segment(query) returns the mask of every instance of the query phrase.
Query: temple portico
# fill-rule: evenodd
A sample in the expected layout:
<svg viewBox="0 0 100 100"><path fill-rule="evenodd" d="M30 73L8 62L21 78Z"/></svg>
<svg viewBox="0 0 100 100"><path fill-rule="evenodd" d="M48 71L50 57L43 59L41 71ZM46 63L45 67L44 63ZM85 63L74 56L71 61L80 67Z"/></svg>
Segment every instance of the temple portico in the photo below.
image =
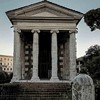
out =
<svg viewBox="0 0 100 100"><path fill-rule="evenodd" d="M21 81L29 81L31 82L44 81L46 80L51 82L67 81L71 81L76 75L76 36L75 38L77 31L77 25L81 18L82 18L83 14L79 12L66 8L60 6L52 3L48 1L43 1L38 3L21 8L10 11L7 12L7 14L14 27L14 70L12 82Z"/></svg>
<svg viewBox="0 0 100 100"><path fill-rule="evenodd" d="M76 62L75 60L76 58L75 51L76 53L75 40L76 42L75 35L76 30L69 31L67 30L62 30L54 29L45 31L47 30L44 30L34 29L27 31L29 30L25 30L28 32L24 32L26 31L18 28L16 28L15 27L14 32L16 38L14 39L15 43L14 59L15 59L14 66L14 73L13 80L29 80L33 82L35 81L39 81L44 79L45 80L55 81L66 80L62 78L61 74L64 75L61 73L61 69L60 66L64 66L61 64L65 61L61 61L59 60L63 60L65 55L64 54L65 51L65 54L67 50L68 54L68 58L66 59L69 59L67 64L69 63L70 67L71 65L70 69L68 68L70 72L71 75L68 77L70 78L74 77L71 73L75 73L73 74L76 75L76 65L75 67ZM44 43L45 46L45 42L49 42L50 44L48 46L50 45L51 46L46 49L49 49L49 53L48 57L50 61L50 63L49 63L51 68L48 68L48 65L46 70L44 67L44 71L43 72L48 71L47 72L43 77L39 76L41 77L38 76L42 74L42 72L41 70L39 73L39 67L43 67L41 66L42 62L38 60L42 59L39 57L42 51L40 51L41 49L42 48L38 45L42 44L38 42L43 42L40 38L42 38L43 36L41 35L48 36L47 34L51 35L50 36L49 38L50 41L45 41L45 38L48 38L44 36ZM31 51L31 56L32 64L31 62L32 67L29 69L31 74L31 77L27 79L28 73L25 73L28 71L24 71L27 69L26 64L27 66L27 62L25 62L25 59L27 59L27 52L29 51L25 51L25 47L27 47L26 43L25 42L26 37L28 38L26 39L30 39L30 37L27 37L26 34L31 34L32 38L30 42L27 40L26 41L29 42L30 45L32 50ZM46 51L43 56L41 57L45 57ZM48 62L47 62L43 65L46 66ZM66 40L63 40L63 37L64 39L66 35ZM65 48L65 46L68 47L69 48ZM60 37L62 37L61 41L60 38ZM46 47L44 46L44 50L45 49ZM67 49L65 50L63 51L63 49ZM24 60L22 62L22 58ZM73 63L70 62L72 60ZM23 62L24 61L24 64L23 66ZM66 78L67 82L68 80ZM67 31L67 36L66 34ZM63 34L62 36L60 35ZM64 42L66 43L61 43ZM66 45L67 42L67 46ZM23 45L24 43L24 47ZM60 50L61 48L62 50ZM26 54L26 58L25 56ZM39 64L40 62L41 64Z"/></svg>

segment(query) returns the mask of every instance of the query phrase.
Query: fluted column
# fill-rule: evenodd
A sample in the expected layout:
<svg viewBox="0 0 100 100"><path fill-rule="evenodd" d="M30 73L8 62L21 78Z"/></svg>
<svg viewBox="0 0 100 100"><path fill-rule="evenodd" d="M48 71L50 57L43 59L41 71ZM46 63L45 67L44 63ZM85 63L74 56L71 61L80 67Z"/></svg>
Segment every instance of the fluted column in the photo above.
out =
<svg viewBox="0 0 100 100"><path fill-rule="evenodd" d="M58 68L58 50L57 46L58 48L57 43L57 33L59 33L59 31L57 30L51 30L52 36L52 43L51 47L52 59L52 69L51 80L53 81L57 81L58 79L58 74L57 76Z"/></svg>
<svg viewBox="0 0 100 100"><path fill-rule="evenodd" d="M74 34L78 32L75 30L70 30L69 33L70 36L69 41L69 50L70 64L70 80L73 80L76 75L76 39L75 35L77 34Z"/></svg>
<svg viewBox="0 0 100 100"><path fill-rule="evenodd" d="M21 40L20 36L21 30L17 29L19 28L14 28L14 55L13 60L14 58L13 62L14 60L13 65L13 77L11 81L11 82L15 82L21 80Z"/></svg>
<svg viewBox="0 0 100 100"><path fill-rule="evenodd" d="M37 34L41 32L38 30L32 30L33 36L33 72L32 76L31 81L38 81L39 80L38 73L38 64L39 50L39 34Z"/></svg>

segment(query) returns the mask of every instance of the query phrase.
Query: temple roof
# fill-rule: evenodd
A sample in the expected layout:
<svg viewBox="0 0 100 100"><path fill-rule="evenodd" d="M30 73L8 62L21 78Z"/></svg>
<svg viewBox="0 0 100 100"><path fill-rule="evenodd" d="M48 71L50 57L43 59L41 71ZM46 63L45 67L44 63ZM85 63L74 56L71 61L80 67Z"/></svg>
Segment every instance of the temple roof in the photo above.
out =
<svg viewBox="0 0 100 100"><path fill-rule="evenodd" d="M83 13L67 8L57 4L51 2L46 0L36 3L26 6L16 9L11 10L6 12L7 15L11 22L13 21L11 20L20 19L25 19L23 20L27 19L31 20L29 19L36 19L34 20L41 19L45 19L43 18L48 19L64 19L73 20L77 20L76 23L77 25L78 23L81 19L83 17Z"/></svg>

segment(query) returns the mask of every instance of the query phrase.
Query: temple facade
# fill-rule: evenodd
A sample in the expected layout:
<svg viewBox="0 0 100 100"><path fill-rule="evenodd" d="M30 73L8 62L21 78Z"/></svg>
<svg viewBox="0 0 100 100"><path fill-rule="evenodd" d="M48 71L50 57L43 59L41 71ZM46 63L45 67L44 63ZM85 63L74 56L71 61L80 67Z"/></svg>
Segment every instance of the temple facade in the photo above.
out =
<svg viewBox="0 0 100 100"><path fill-rule="evenodd" d="M13 76L12 82L21 81L30 81L32 82L45 80L50 81L71 81L76 75L76 40L77 26L83 15L83 14L77 11L67 8L61 6L45 0L31 5L16 9L6 12L6 13L12 24L14 29L14 49Z"/></svg>

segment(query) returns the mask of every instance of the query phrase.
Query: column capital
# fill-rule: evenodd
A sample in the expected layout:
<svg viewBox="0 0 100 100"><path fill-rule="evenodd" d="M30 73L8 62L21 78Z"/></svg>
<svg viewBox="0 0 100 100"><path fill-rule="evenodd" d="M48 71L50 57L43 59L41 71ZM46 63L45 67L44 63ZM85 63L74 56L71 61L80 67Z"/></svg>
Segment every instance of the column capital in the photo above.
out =
<svg viewBox="0 0 100 100"><path fill-rule="evenodd" d="M77 29L75 30L69 30L70 35L71 34L74 33L78 33Z"/></svg>
<svg viewBox="0 0 100 100"><path fill-rule="evenodd" d="M35 33L40 33L40 30L38 29L32 29L32 31L30 32Z"/></svg>
<svg viewBox="0 0 100 100"><path fill-rule="evenodd" d="M14 32L21 33L21 29L17 28L14 28Z"/></svg>
<svg viewBox="0 0 100 100"><path fill-rule="evenodd" d="M49 32L52 33L59 33L59 30L55 29L53 29Z"/></svg>

